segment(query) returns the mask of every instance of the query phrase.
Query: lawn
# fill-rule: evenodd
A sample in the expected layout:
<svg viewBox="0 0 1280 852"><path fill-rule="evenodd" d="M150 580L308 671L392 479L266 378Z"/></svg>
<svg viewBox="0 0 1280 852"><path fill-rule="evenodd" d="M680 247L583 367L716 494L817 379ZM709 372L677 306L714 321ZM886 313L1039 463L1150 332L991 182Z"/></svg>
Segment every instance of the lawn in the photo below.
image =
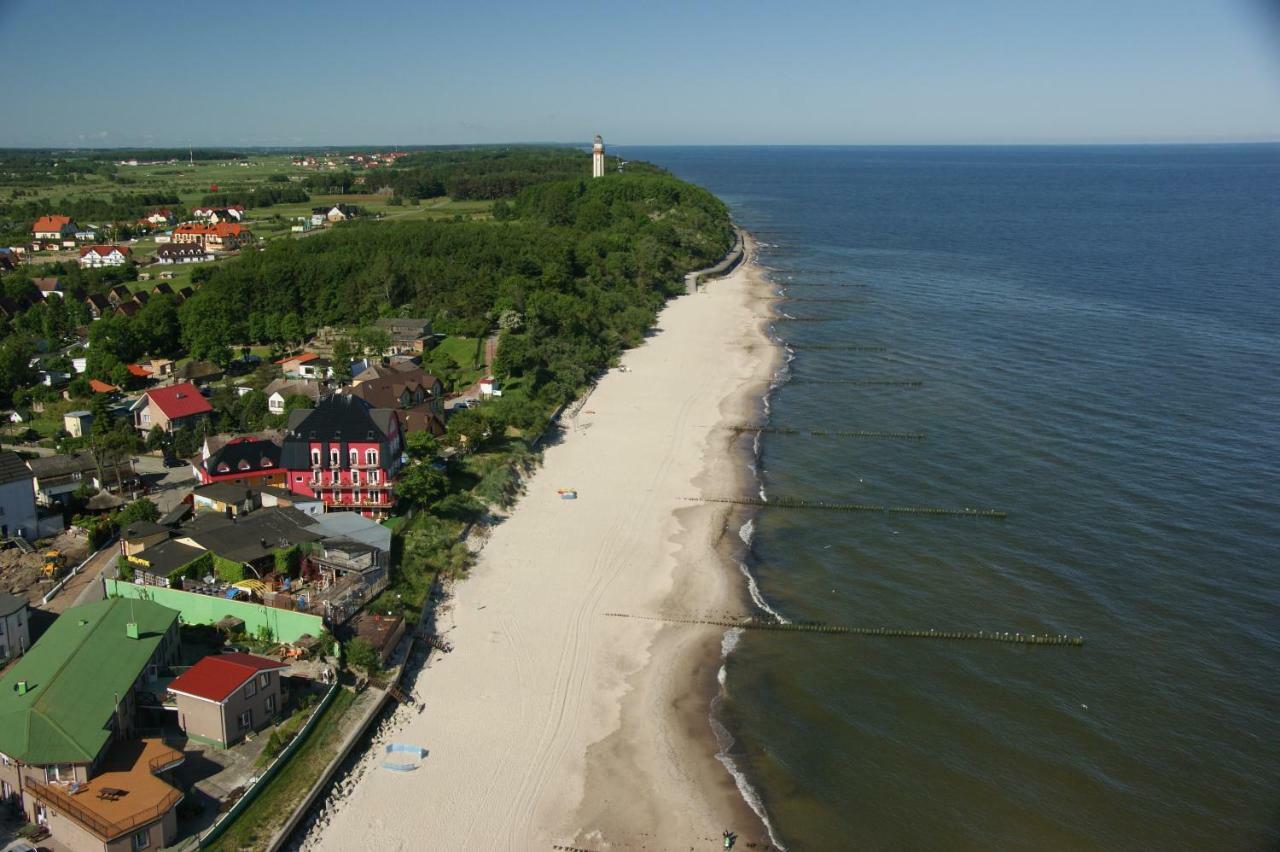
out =
<svg viewBox="0 0 1280 852"><path fill-rule="evenodd" d="M346 730L345 725L358 695L344 688L339 691L307 739L282 769L266 784L257 797L217 840L205 848L230 852L243 849L264 848L275 830L282 826L337 753Z"/></svg>
<svg viewBox="0 0 1280 852"><path fill-rule="evenodd" d="M482 378L484 373L482 346L483 340L475 337L447 336L424 356L424 367L430 370L442 380L450 392L460 391Z"/></svg>

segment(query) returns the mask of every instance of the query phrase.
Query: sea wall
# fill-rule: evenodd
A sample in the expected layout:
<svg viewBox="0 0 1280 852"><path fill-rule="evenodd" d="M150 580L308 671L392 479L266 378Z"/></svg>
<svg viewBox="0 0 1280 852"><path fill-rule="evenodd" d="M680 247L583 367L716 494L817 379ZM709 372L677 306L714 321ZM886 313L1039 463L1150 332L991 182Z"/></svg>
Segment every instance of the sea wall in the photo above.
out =
<svg viewBox="0 0 1280 852"><path fill-rule="evenodd" d="M695 294L700 283L709 278L721 277L730 273L741 263L745 256L745 250L743 232L735 226L735 241L733 246L725 257L718 263L711 267L686 273L686 294Z"/></svg>

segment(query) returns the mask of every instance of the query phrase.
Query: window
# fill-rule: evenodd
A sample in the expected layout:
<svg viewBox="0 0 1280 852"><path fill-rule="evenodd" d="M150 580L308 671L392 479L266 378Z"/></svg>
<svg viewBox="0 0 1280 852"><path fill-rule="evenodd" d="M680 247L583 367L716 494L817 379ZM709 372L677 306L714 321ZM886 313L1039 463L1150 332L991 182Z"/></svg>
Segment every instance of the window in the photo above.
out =
<svg viewBox="0 0 1280 852"><path fill-rule="evenodd" d="M317 449L311 449L311 463L313 468L318 468L320 465L320 451Z"/></svg>
<svg viewBox="0 0 1280 852"><path fill-rule="evenodd" d="M263 688L265 688L269 685L270 681L270 672L264 672L259 675L258 680L258 685Z"/></svg>
<svg viewBox="0 0 1280 852"><path fill-rule="evenodd" d="M350 466L355 466L359 465L359 451L355 449L350 449L349 454Z"/></svg>
<svg viewBox="0 0 1280 852"><path fill-rule="evenodd" d="M361 499L361 491L357 489L352 492L352 503L359 503Z"/></svg>
<svg viewBox="0 0 1280 852"><path fill-rule="evenodd" d="M368 481L373 484L378 483L380 471L376 469L374 469L369 471L368 476Z"/></svg>
<svg viewBox="0 0 1280 852"><path fill-rule="evenodd" d="M252 727L252 710L247 710L239 715L238 720L239 728L243 731Z"/></svg>
<svg viewBox="0 0 1280 852"><path fill-rule="evenodd" d="M377 465L377 461L378 455L376 450L370 449L365 452L366 464L372 466Z"/></svg>
<svg viewBox="0 0 1280 852"><path fill-rule="evenodd" d="M354 485L358 485L360 481L360 473L359 469L353 469L351 472L351 483Z"/></svg>
<svg viewBox="0 0 1280 852"><path fill-rule="evenodd" d="M244 695L247 699L253 697L257 691L257 685L251 680L244 686Z"/></svg>
<svg viewBox="0 0 1280 852"><path fill-rule="evenodd" d="M133 849L138 850L145 849L150 846L149 828L145 828L133 834L132 843Z"/></svg>
<svg viewBox="0 0 1280 852"><path fill-rule="evenodd" d="M273 695L267 697L265 704L265 712L269 715L275 713L276 707L276 697Z"/></svg>
<svg viewBox="0 0 1280 852"><path fill-rule="evenodd" d="M242 460L238 464L238 470L242 471L246 471L250 469L251 465L247 460Z"/></svg>
<svg viewBox="0 0 1280 852"><path fill-rule="evenodd" d="M46 782L70 781L74 781L74 766L71 764L54 764L45 767L46 777Z"/></svg>
<svg viewBox="0 0 1280 852"><path fill-rule="evenodd" d="M331 449L330 454L330 467L338 467L340 464L340 450L336 449Z"/></svg>

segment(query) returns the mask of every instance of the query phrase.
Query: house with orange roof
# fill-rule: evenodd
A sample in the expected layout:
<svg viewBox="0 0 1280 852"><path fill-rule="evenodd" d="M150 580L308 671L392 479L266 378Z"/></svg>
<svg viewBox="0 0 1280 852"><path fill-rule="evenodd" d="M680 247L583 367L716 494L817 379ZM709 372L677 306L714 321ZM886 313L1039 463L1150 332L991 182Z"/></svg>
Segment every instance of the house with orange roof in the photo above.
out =
<svg viewBox="0 0 1280 852"><path fill-rule="evenodd" d="M95 379L89 379L89 385L93 393L98 394L105 394L117 392L120 389L114 385Z"/></svg>
<svg viewBox="0 0 1280 852"><path fill-rule="evenodd" d="M55 215L47 215L39 218L33 223L32 232L35 240L52 240L73 239L75 234L79 229L75 222L69 216Z"/></svg>

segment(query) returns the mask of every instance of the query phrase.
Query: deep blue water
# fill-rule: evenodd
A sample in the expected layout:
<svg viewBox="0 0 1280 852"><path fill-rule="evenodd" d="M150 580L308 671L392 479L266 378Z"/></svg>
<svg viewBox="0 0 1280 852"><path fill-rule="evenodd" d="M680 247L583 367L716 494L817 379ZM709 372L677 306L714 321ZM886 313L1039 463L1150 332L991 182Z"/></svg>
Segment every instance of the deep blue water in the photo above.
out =
<svg viewBox="0 0 1280 852"><path fill-rule="evenodd" d="M776 324L778 337L797 345L787 376L771 397L771 424L801 428L922 431L924 442L765 435L760 471L768 495L904 506L987 507L1009 511L1007 521L766 510L755 519L750 559L764 596L786 618L863 626L1068 633L1087 637L1082 649L933 641L748 633L728 662L724 722L737 740L732 753L758 790L780 838L790 849L1265 849L1280 840L1280 146L892 148L629 148L622 156L653 161L716 192L764 245L761 258L788 301L779 310L832 321ZM830 379L919 379L920 388L821 384ZM886 352L803 349L815 343L884 345Z"/></svg>

